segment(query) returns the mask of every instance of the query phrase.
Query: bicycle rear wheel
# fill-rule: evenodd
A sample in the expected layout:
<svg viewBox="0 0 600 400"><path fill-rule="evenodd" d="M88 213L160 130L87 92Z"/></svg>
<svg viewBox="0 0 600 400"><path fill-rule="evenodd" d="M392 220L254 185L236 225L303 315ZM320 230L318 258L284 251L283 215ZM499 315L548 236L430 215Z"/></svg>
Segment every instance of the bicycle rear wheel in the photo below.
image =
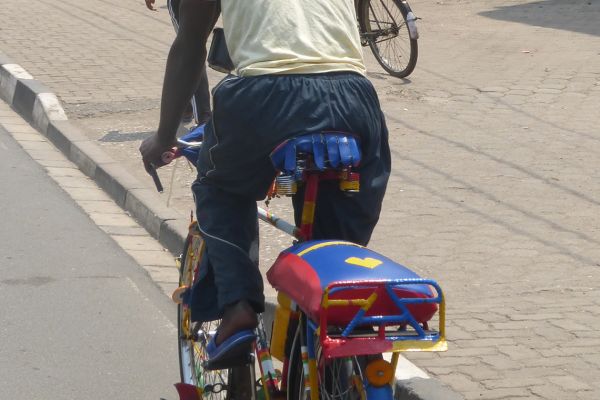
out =
<svg viewBox="0 0 600 400"><path fill-rule="evenodd" d="M206 370L202 364L208 359L206 348L211 336L216 330L220 322L219 320L207 322L193 322L191 318L191 308L182 301L178 306L178 341L180 372L181 382L196 386L202 395L202 399L226 400L239 399L254 399L254 365L241 366L226 370ZM180 286L191 287L197 274L204 248L203 240L198 231L192 227L186 240L180 264Z"/></svg>
<svg viewBox="0 0 600 400"><path fill-rule="evenodd" d="M325 360L317 337L314 342L318 374L319 399L328 400L361 400L366 398L366 393L362 383L363 381L361 362L361 357L350 357ZM287 393L290 400L311 400L305 390L305 372L303 366L301 351L302 335L302 324L300 324L293 339L289 364Z"/></svg>
<svg viewBox="0 0 600 400"><path fill-rule="evenodd" d="M407 21L408 9L400 0L362 0L357 8L362 40L368 44L377 60L387 73L395 77L403 78L411 74L415 67L418 56L418 47L417 40L410 37Z"/></svg>

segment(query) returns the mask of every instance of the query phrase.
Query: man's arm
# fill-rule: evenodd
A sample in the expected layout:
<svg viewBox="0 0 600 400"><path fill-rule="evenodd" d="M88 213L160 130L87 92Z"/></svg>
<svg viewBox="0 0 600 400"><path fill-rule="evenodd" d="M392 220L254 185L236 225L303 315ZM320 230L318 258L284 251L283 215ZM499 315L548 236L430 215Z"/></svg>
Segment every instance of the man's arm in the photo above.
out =
<svg viewBox="0 0 600 400"><path fill-rule="evenodd" d="M175 141L175 137L184 109L191 98L199 82L202 69L205 65L207 55L206 42L218 18L220 11L218 2L214 0L181 0L179 12L180 17L178 34L168 55L161 102L160 120L157 134L143 141L140 147L145 167L148 172L152 169L151 164L158 166L162 165L161 158L162 153L169 150Z"/></svg>

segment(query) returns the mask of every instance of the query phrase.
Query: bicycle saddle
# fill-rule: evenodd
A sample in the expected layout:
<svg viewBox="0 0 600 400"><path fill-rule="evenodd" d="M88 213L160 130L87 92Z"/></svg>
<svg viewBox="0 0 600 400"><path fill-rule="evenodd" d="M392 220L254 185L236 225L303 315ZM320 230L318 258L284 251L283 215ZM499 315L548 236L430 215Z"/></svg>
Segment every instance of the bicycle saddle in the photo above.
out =
<svg viewBox="0 0 600 400"><path fill-rule="evenodd" d="M361 154L357 137L347 133L333 132L327 132L308 134L289 139L279 145L271 152L270 157L276 169L289 174L295 172L296 168L297 155L299 152L312 154L315 166L320 170L331 168L358 166L361 159Z"/></svg>

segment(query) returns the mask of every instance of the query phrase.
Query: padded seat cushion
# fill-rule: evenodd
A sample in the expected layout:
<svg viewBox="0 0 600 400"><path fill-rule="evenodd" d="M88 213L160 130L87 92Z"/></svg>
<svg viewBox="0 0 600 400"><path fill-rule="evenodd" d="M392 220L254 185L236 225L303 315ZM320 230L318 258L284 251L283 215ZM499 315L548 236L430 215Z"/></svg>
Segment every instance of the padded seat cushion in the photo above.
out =
<svg viewBox="0 0 600 400"><path fill-rule="evenodd" d="M349 242L339 241L308 241L292 247L282 252L266 275L272 286L288 295L314 321L318 321L322 297L326 288L333 282L372 281L385 281L420 278L417 274L405 267L371 250ZM435 296L428 284L407 284L396 287L394 291L399 297L418 298L431 298ZM396 305L386 296L380 296L365 316L379 315L402 314ZM435 303L408 304L411 314L420 324L427 321L438 311ZM358 306L347 306L328 313L328 324L333 325L340 325L348 323L358 310ZM351 290L342 290L330 294L329 299L366 298L374 291L368 288L358 288Z"/></svg>

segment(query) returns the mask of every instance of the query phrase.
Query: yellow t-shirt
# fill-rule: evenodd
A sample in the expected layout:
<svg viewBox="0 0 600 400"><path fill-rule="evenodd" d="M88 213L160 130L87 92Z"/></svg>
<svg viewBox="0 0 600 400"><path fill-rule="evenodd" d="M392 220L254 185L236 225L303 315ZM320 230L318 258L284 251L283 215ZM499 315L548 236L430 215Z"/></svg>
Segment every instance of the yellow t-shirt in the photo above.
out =
<svg viewBox="0 0 600 400"><path fill-rule="evenodd" d="M270 74L305 74L344 71L353 71L364 75L366 71L364 64L353 0L221 0L223 25L228 49L239 76L252 76Z"/></svg>

